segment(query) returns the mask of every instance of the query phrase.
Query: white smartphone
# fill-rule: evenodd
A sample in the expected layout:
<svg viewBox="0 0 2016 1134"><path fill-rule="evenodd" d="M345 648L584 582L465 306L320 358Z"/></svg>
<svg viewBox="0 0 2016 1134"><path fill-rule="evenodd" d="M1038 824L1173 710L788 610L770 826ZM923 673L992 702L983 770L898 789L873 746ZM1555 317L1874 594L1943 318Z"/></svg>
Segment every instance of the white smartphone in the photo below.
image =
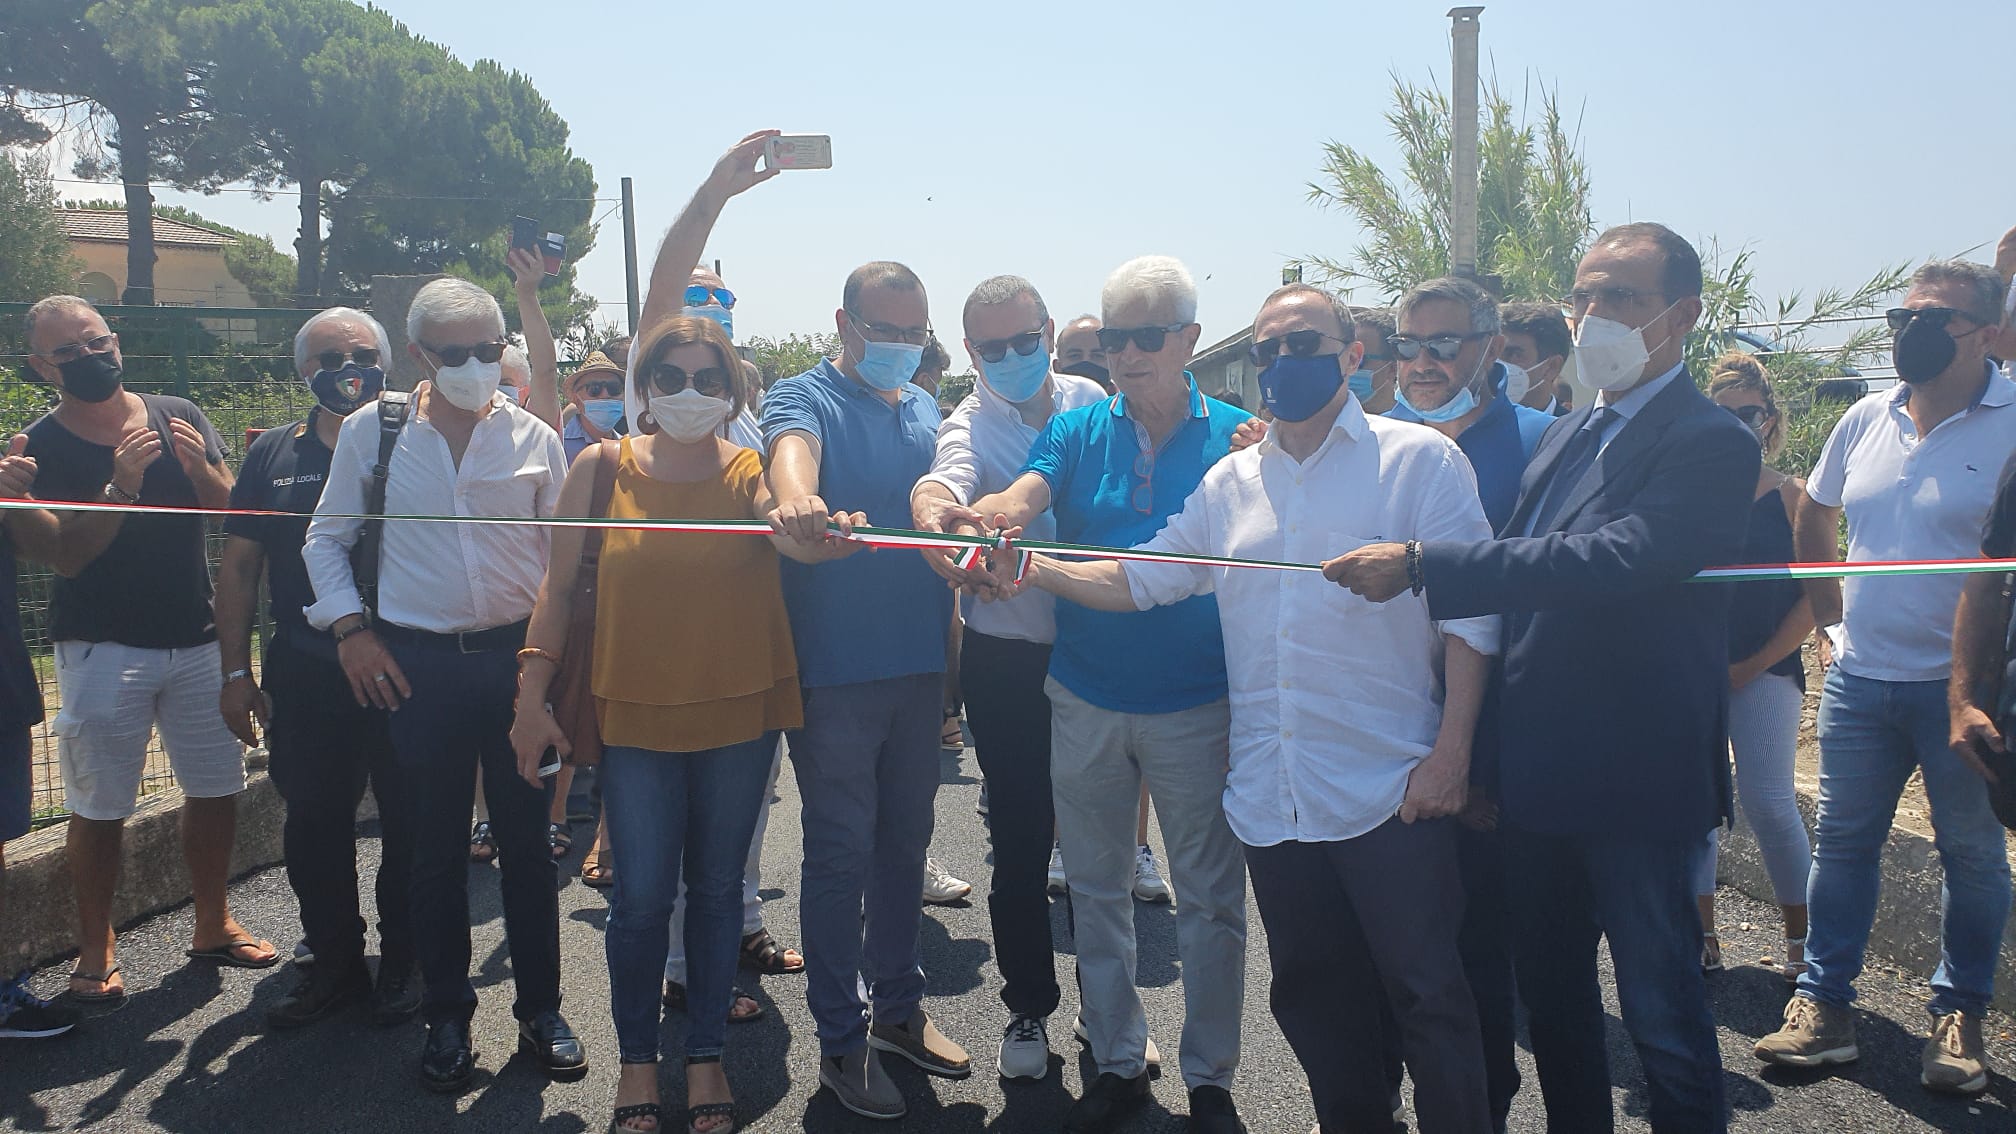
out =
<svg viewBox="0 0 2016 1134"><path fill-rule="evenodd" d="M832 167L832 151L830 135L778 135L766 138L764 152L766 168L780 170L827 169Z"/></svg>
<svg viewBox="0 0 2016 1134"><path fill-rule="evenodd" d="M545 754L551 762L542 764L536 771L539 778L544 779L557 775L562 766L562 761L555 747L549 747Z"/></svg>

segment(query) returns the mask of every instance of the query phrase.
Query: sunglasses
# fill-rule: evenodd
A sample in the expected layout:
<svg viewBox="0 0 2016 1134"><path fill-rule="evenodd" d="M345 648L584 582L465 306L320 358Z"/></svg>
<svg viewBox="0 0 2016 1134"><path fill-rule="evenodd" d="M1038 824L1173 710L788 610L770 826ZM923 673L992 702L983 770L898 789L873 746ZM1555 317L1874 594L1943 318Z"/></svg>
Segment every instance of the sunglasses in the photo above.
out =
<svg viewBox="0 0 2016 1134"><path fill-rule="evenodd" d="M719 366L704 367L690 373L675 364L660 362L648 368L646 376L650 384L663 394L676 394L690 386L698 392L711 397L726 397L730 388L729 371Z"/></svg>
<svg viewBox="0 0 2016 1134"><path fill-rule="evenodd" d="M1955 317L1979 325L1979 321L1966 313L1952 308L1944 307L1904 308L1890 308L1884 316L1892 333L1900 333L1916 319L1923 320L1935 329L1945 329Z"/></svg>
<svg viewBox="0 0 2016 1134"><path fill-rule="evenodd" d="M1464 345L1470 342L1491 337L1491 332L1474 332L1466 335L1440 335L1425 339L1404 335L1393 335L1386 340L1399 360L1412 361L1419 357L1425 348L1433 359L1445 362L1456 360Z"/></svg>
<svg viewBox="0 0 2016 1134"><path fill-rule="evenodd" d="M1751 405L1735 407L1722 407L1752 429L1771 416L1771 411L1764 406Z"/></svg>
<svg viewBox="0 0 2016 1134"><path fill-rule="evenodd" d="M1042 346L1042 330L1038 329L1021 333L1008 338L975 342L971 344L974 350L984 362L997 363L1003 360L1011 347L1019 357L1028 357L1036 352Z"/></svg>
<svg viewBox="0 0 2016 1134"><path fill-rule="evenodd" d="M1131 340L1144 353L1156 353L1162 350L1169 334L1184 330L1189 324L1180 323L1166 326L1151 326L1131 328L1102 328L1096 333L1100 347L1110 355L1124 351Z"/></svg>
<svg viewBox="0 0 2016 1134"><path fill-rule="evenodd" d="M109 352L117 342L117 333L108 333L96 336L81 343L72 343L63 345L43 356L59 364L76 360L88 353L94 354Z"/></svg>
<svg viewBox="0 0 2016 1134"><path fill-rule="evenodd" d="M501 340L468 346L435 347L422 342L421 346L438 357L445 368L453 368L462 365L472 357L485 364L499 362L507 346Z"/></svg>
<svg viewBox="0 0 2016 1134"><path fill-rule="evenodd" d="M1272 338L1255 342L1248 347L1248 358L1256 368L1266 369L1284 349L1291 357L1310 357L1316 355L1325 340L1345 346L1350 345L1343 340L1312 329L1305 329L1291 332Z"/></svg>
<svg viewBox="0 0 2016 1134"><path fill-rule="evenodd" d="M380 361L380 352L373 348L359 348L350 352L332 350L320 352L316 357L320 370L332 372L341 370L347 361L354 361L360 368L370 368L378 366Z"/></svg>
<svg viewBox="0 0 2016 1134"><path fill-rule="evenodd" d="M578 388L584 398L616 398L622 396L622 384L619 379L595 379L585 380L579 384Z"/></svg>
<svg viewBox="0 0 2016 1134"><path fill-rule="evenodd" d="M922 346L931 341L933 334L929 326L922 328L908 328L887 324L867 322L850 311L846 313L866 341Z"/></svg>
<svg viewBox="0 0 2016 1134"><path fill-rule="evenodd" d="M710 288L697 284L688 286L685 292L685 305L691 307L702 307L710 305L710 300L716 302L725 309L733 310L736 303L736 296L726 288Z"/></svg>

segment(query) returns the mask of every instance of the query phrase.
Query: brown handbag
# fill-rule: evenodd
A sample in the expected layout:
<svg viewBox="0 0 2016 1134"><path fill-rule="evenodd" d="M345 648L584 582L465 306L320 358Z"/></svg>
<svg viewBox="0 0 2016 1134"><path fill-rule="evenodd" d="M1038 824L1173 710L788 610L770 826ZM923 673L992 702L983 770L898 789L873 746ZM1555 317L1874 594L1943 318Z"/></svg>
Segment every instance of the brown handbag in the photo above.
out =
<svg viewBox="0 0 2016 1134"><path fill-rule="evenodd" d="M560 669L548 691L553 717L573 749L566 762L577 767L598 765L602 749L596 703L591 687L599 562L604 529L589 525L585 530L573 592ZM600 441L589 515L599 518L606 517L610 506L620 452L618 441Z"/></svg>

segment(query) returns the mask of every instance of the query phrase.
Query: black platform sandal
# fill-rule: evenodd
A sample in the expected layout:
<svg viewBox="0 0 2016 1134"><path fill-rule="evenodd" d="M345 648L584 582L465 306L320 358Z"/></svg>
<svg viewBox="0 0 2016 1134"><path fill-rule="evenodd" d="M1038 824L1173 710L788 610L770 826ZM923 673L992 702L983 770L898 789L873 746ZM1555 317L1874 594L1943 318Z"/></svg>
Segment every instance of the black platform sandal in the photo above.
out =
<svg viewBox="0 0 2016 1134"><path fill-rule="evenodd" d="M690 1105L686 1109L688 1134L730 1134L738 1128L735 1112L735 1104L731 1101ZM708 1063L720 1064L721 1060L720 1054L708 1056L689 1056L686 1060L686 1066ZM728 1122L724 1125L703 1131L696 1125L700 1120L715 1117L727 1118ZM688 1089L690 1097L690 1081Z"/></svg>
<svg viewBox="0 0 2016 1134"><path fill-rule="evenodd" d="M663 1109L660 1103L647 1102L614 1108L611 1130L621 1134L655 1134L663 1129ZM658 1121L651 1132L638 1131L624 1125L627 1121L648 1118Z"/></svg>

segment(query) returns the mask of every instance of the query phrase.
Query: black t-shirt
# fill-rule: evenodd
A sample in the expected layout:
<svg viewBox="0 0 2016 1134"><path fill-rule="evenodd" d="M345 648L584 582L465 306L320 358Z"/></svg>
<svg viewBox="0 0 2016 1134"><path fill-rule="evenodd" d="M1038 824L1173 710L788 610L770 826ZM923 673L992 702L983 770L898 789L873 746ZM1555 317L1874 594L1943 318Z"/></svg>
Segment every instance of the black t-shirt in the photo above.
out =
<svg viewBox="0 0 2016 1134"><path fill-rule="evenodd" d="M57 578L53 583L49 635L55 641L113 641L139 648L187 648L216 640L203 516L127 515L111 545L72 579ZM68 429L51 413L27 427L28 454L39 462L33 495L46 501L97 501L113 473L113 447L88 442ZM222 463L222 444L211 423L191 401L173 396L138 394L146 409L148 427L164 434L163 452L146 470L140 494L142 504L191 507L199 506L195 486L174 455L169 423L172 417L191 423L203 434L210 461Z"/></svg>
<svg viewBox="0 0 2016 1134"><path fill-rule="evenodd" d="M38 681L21 630L16 562L11 541L0 527L0 731L13 732L30 727L44 720L44 707Z"/></svg>
<svg viewBox="0 0 2016 1134"><path fill-rule="evenodd" d="M260 543L266 558L271 614L276 624L286 633L322 633L309 628L302 610L316 601L302 554L309 519L320 499L333 455L314 429L318 408L305 420L261 433L248 449L231 496L231 508L291 512L302 518L230 516L224 522L224 533Z"/></svg>

